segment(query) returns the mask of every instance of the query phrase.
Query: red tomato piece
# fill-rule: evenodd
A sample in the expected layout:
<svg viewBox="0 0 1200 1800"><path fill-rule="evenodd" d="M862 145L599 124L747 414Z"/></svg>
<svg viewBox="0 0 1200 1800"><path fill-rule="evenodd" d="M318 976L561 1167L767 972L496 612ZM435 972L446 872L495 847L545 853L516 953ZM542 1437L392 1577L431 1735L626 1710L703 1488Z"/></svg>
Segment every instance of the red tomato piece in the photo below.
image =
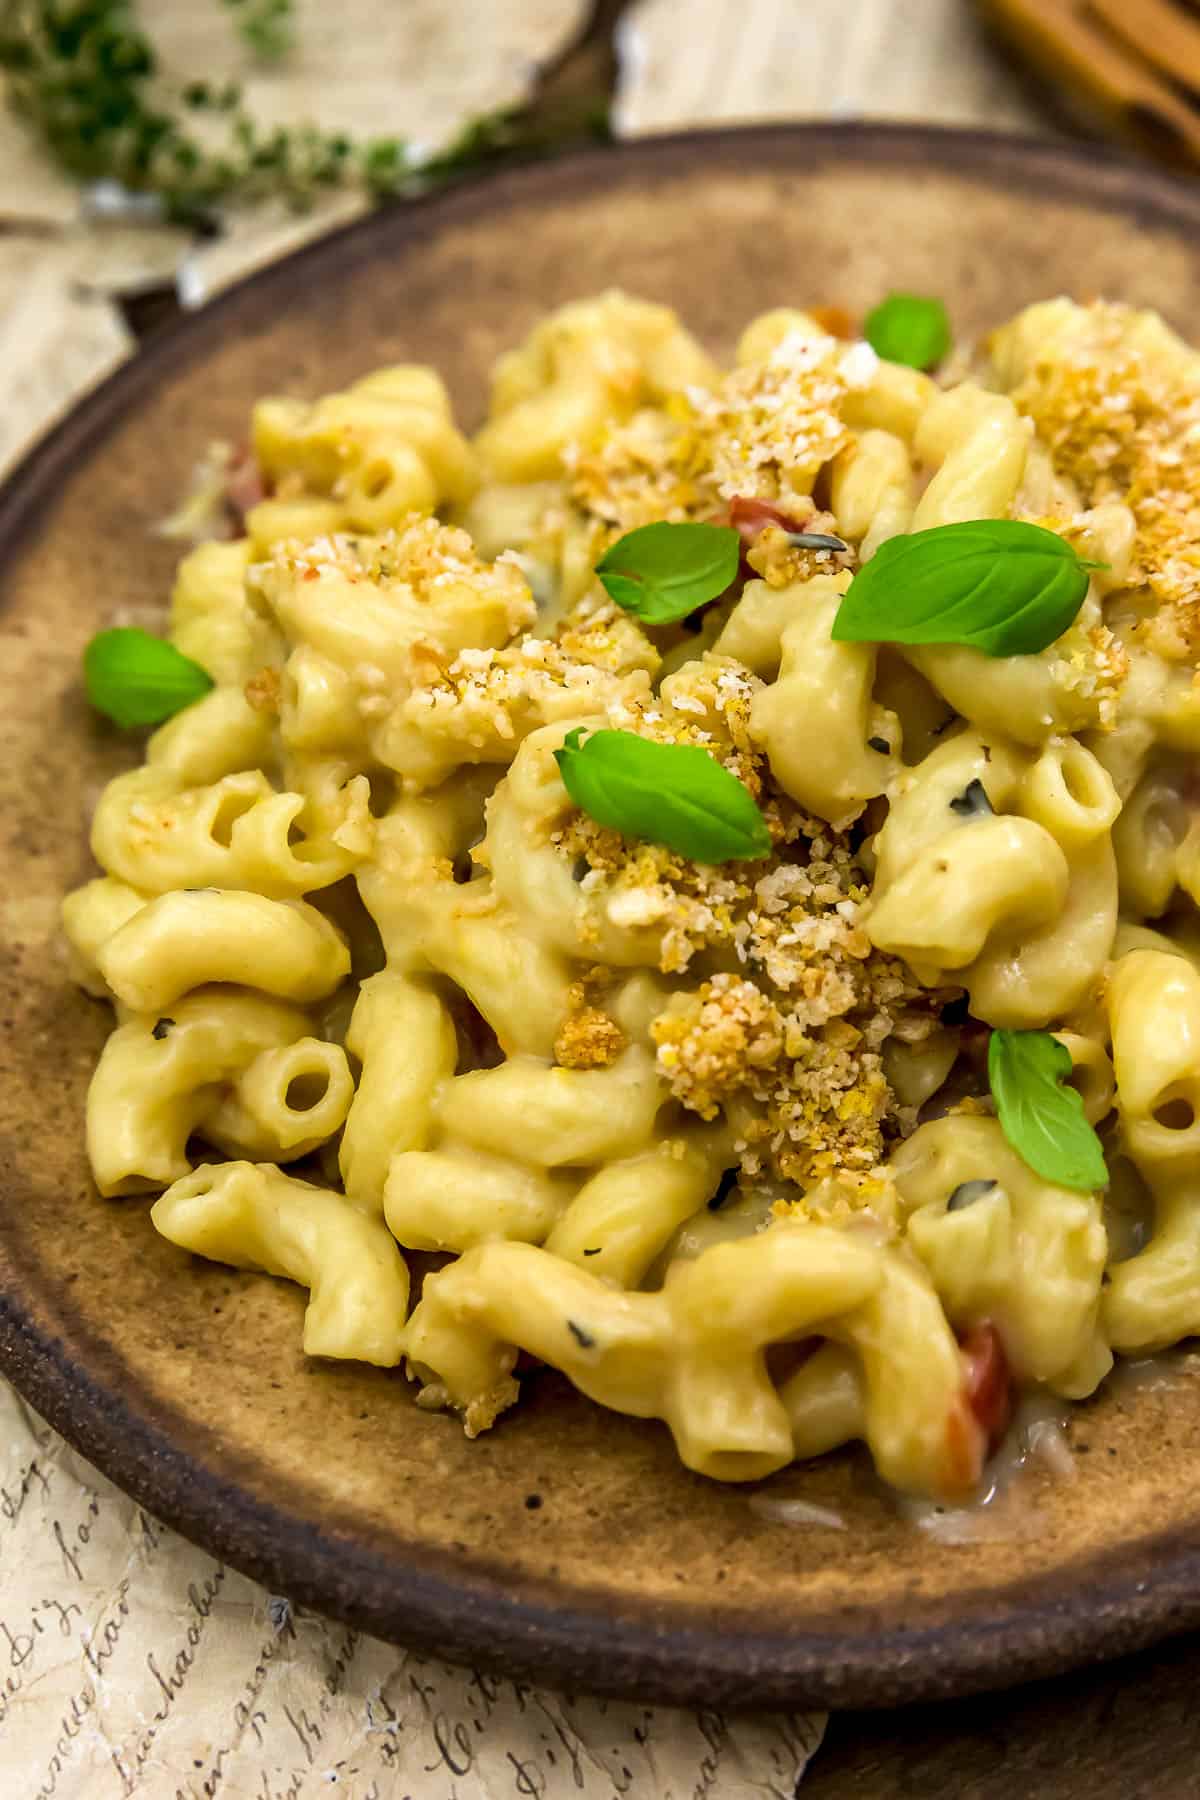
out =
<svg viewBox="0 0 1200 1800"><path fill-rule="evenodd" d="M804 529L804 522L789 515L774 504L754 497L736 496L729 503L729 522L741 535L745 544L752 545L767 524L774 524L789 532L798 531Z"/></svg>
<svg viewBox="0 0 1200 1800"><path fill-rule="evenodd" d="M233 516L235 535L240 535L244 529L245 517L249 510L268 496L268 487L251 449L248 445L240 448L231 460L226 477L225 490L226 505Z"/></svg>
<svg viewBox="0 0 1200 1800"><path fill-rule="evenodd" d="M948 1492L966 1494L977 1485L988 1455L995 1449L1011 1420L1014 1388L1008 1361L998 1329L989 1320L973 1324L959 1341L964 1363L964 1380L960 1400L953 1408L947 1421L945 1450Z"/></svg>
<svg viewBox="0 0 1200 1800"><path fill-rule="evenodd" d="M977 1485L987 1453L987 1445L982 1429L964 1393L952 1408L947 1420L945 1445L946 1461L946 1476L945 1491L948 1496L967 1495Z"/></svg>
<svg viewBox="0 0 1200 1800"><path fill-rule="evenodd" d="M1013 1408L1013 1382L1002 1340L996 1326L988 1320L971 1325L961 1343L966 1369L966 1401L986 1436L989 1450L994 1449L1002 1437L1011 1419Z"/></svg>
<svg viewBox="0 0 1200 1800"><path fill-rule="evenodd" d="M854 321L847 309L838 304L827 304L806 308L807 313L821 328L832 336L845 340L856 338L857 334Z"/></svg>

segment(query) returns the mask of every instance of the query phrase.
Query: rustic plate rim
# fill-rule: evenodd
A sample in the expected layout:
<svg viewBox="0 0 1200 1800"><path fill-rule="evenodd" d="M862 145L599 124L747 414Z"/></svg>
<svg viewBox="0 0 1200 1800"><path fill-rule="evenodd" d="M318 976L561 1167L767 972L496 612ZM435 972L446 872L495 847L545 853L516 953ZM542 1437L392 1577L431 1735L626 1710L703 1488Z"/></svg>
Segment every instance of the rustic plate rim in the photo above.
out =
<svg viewBox="0 0 1200 1800"><path fill-rule="evenodd" d="M807 1626L795 1632L701 1630L663 1605L627 1618L597 1594L597 1604L534 1602L481 1580L466 1557L459 1577L430 1573L347 1536L319 1528L230 1476L217 1475L149 1416L69 1356L13 1289L14 1265L0 1242L0 1370L64 1438L157 1518L267 1586L346 1623L436 1653L446 1652L551 1684L683 1704L884 1706L992 1688L1059 1672L1084 1659L1124 1654L1200 1623L1200 1537L1177 1527L1137 1546L1082 1560L1088 1583L1077 1590L1068 1563L1028 1590L1028 1603L1002 1617L911 1628L889 1623L870 1638ZM969 173L994 176L1000 166L1021 186L1034 184L1181 228L1200 226L1200 188L1107 147L952 126L844 122L747 126L662 134L491 173L407 204L353 220L225 288L197 311L167 326L91 390L31 445L0 485L0 543L10 552L35 520L58 475L85 459L94 445L176 361L198 357L245 294L288 289L301 268L356 258L384 237L400 251L426 224L520 195L585 185L615 163L668 165L682 156L787 161L822 154L867 163L885 159L941 169L952 145L955 165Z"/></svg>

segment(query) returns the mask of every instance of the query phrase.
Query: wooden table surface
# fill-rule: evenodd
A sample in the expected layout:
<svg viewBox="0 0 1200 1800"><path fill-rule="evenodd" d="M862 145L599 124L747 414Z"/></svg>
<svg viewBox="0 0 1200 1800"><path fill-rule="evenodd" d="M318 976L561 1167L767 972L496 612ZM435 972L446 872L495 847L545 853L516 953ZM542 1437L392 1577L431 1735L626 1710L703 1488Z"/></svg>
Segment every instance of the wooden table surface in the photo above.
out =
<svg viewBox="0 0 1200 1800"><path fill-rule="evenodd" d="M614 118L622 135L710 122L785 117L906 117L1046 133L1064 129L1057 116L981 35L968 0L636 0L597 8L618 52ZM824 1746L803 1777L803 1800L920 1796L922 1800L1128 1800L1200 1795L1200 1728L1192 1695L1200 1679L1200 1649L1177 1643L1141 1658L1019 1693L889 1715L842 1714L830 1721ZM134 346L135 297L183 272L184 296L193 301L355 210L358 202L337 200L308 220L270 213L230 220L225 238L199 247L175 231L83 220L76 191L51 171L11 121L0 117L0 375L7 401L0 413L0 464ZM316 112L331 124L348 105L357 123L445 138L463 115L529 93L540 65L554 60L588 22L585 0L413 0L389 9L386 0L342 0L337 31L322 28L320 0L301 0L302 55L288 72L258 79L257 100L282 119ZM147 0L142 10L175 59L192 72L228 65L228 34L216 8ZM695 1793L738 1794L738 1784L705 1788L700 1770Z"/></svg>

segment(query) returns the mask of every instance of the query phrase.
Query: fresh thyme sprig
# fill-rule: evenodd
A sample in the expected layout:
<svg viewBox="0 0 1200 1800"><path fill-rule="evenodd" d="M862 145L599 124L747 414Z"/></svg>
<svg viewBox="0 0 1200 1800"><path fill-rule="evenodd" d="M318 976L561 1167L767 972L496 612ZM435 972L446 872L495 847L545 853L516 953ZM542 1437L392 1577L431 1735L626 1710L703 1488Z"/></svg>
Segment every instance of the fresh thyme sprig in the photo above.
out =
<svg viewBox="0 0 1200 1800"><path fill-rule="evenodd" d="M375 200L426 189L498 160L540 155L584 133L603 136L608 127L593 109L568 109L551 118L523 108L501 110L473 121L439 154L418 164L401 137L354 138L311 125L262 128L247 111L238 85L195 82L174 90L162 74L154 46L138 22L135 0L10 0L0 11L0 68L6 72L9 102L67 173L86 181L112 180L130 191L156 196L168 218L183 223L204 223L219 207L275 197L302 211L325 189L360 186ZM284 55L293 41L292 0L223 0L242 39L263 59ZM207 115L208 129L197 131L199 114Z"/></svg>
<svg viewBox="0 0 1200 1800"><path fill-rule="evenodd" d="M293 13L293 0L221 0L231 11L237 31L247 47L263 60L275 60L286 54L293 46L295 38L295 25Z"/></svg>

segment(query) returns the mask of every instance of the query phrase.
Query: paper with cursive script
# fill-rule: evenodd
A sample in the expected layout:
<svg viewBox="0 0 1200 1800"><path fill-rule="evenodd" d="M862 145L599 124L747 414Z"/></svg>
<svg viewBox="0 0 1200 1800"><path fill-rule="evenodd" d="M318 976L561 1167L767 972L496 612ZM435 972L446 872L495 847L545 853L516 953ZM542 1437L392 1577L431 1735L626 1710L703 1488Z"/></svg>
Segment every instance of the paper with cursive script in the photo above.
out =
<svg viewBox="0 0 1200 1800"><path fill-rule="evenodd" d="M791 1800L824 1728L821 1715L729 1716L562 1695L431 1661L292 1608L155 1522L88 1465L0 1381L0 1792L21 1800L314 1800L335 1793L342 1800L568 1800Z"/></svg>

